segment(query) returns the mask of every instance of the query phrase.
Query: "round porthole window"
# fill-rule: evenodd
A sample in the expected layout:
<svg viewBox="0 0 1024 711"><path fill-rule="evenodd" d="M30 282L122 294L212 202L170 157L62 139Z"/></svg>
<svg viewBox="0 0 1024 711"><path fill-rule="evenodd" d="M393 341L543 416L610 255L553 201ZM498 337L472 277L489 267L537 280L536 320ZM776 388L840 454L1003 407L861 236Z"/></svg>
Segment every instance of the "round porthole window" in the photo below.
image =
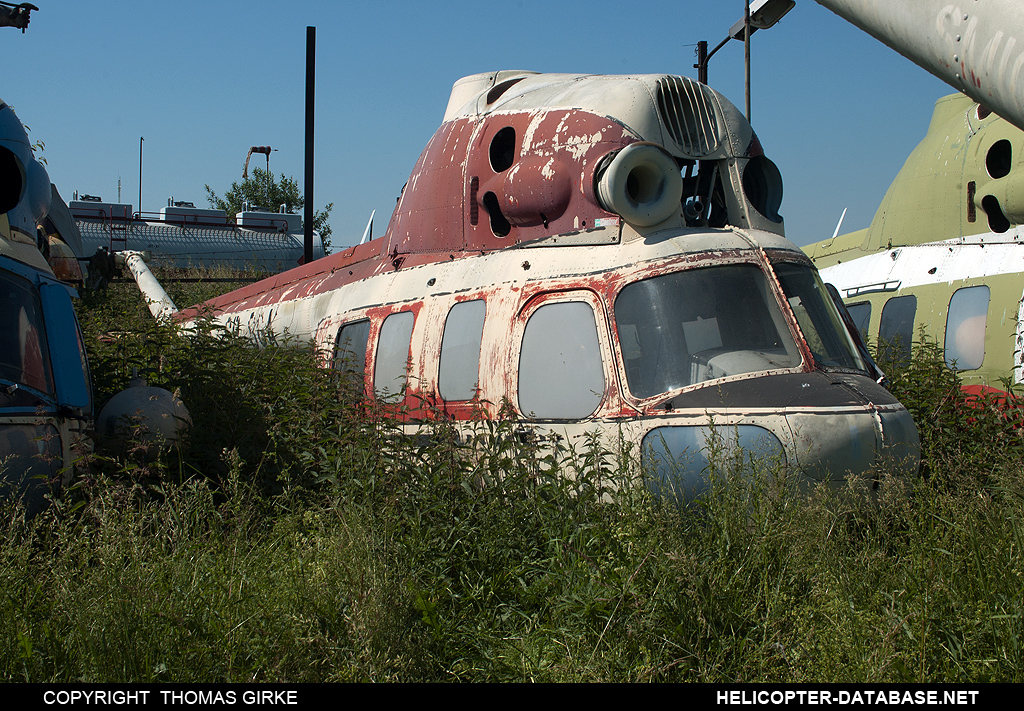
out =
<svg viewBox="0 0 1024 711"><path fill-rule="evenodd" d="M1012 150L1010 142L1006 139L1002 139L993 144L988 151L986 157L986 168L990 176L995 179L1001 178L1005 176L1010 172L1012 157Z"/></svg>
<svg viewBox="0 0 1024 711"><path fill-rule="evenodd" d="M514 128L508 126L499 130L491 140L489 151L490 165L497 174L503 172L512 166L515 159L516 147L516 137Z"/></svg>

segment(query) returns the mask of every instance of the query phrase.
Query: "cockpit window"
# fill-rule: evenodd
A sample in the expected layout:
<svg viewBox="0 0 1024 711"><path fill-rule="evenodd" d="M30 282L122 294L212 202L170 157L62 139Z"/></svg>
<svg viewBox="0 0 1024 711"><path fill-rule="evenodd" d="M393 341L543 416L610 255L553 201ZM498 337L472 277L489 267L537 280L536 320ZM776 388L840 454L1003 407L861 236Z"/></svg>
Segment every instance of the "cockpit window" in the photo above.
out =
<svg viewBox="0 0 1024 711"><path fill-rule="evenodd" d="M38 293L27 280L5 271L0 271L0 303L4 304L0 312L0 378L9 383L23 385L44 393L52 394L54 389L41 306Z"/></svg>
<svg viewBox="0 0 1024 711"><path fill-rule="evenodd" d="M774 269L818 367L860 371L867 372L867 367L857 350L817 272L809 266L792 263L774 264Z"/></svg>
<svg viewBox="0 0 1024 711"><path fill-rule="evenodd" d="M630 391L636 398L643 399L708 380L739 374L797 367L802 358L763 271L754 264L738 264L682 271L632 283L622 289L614 304L615 321Z"/></svg>

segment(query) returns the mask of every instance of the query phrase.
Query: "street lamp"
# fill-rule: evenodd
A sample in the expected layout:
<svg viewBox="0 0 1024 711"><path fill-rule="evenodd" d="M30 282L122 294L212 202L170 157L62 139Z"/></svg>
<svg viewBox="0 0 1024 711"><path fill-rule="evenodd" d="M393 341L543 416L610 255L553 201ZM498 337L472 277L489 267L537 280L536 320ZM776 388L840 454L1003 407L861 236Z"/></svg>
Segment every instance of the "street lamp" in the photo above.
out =
<svg viewBox="0 0 1024 711"><path fill-rule="evenodd" d="M247 172L250 159L253 153L265 154L266 158L267 168L266 174L267 186L267 209L272 209L271 201L271 187L272 183L271 176L269 169L269 159L272 151L278 151L269 146L251 146L247 155L243 172L243 179L247 179Z"/></svg>
<svg viewBox="0 0 1024 711"><path fill-rule="evenodd" d="M739 20L730 28L729 35L709 52L707 50L707 41L698 41L698 63L693 66L698 69L698 81L708 84L707 68L710 58L731 39L743 40L745 49L745 82L746 116L750 121L750 36L759 29L767 29L773 26L795 6L795 0L746 0L744 17Z"/></svg>
<svg viewBox="0 0 1024 711"><path fill-rule="evenodd" d="M0 26L11 26L21 29L24 34L30 21L30 15L31 11L37 11L40 9L30 3L22 3L17 5L7 2L0 2Z"/></svg>

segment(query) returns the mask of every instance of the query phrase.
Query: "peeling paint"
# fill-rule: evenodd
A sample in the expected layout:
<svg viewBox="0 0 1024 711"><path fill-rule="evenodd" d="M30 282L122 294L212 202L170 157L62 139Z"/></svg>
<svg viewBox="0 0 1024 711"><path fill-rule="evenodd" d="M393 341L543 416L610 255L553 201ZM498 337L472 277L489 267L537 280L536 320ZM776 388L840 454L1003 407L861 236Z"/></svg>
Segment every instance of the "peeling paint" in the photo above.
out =
<svg viewBox="0 0 1024 711"><path fill-rule="evenodd" d="M386 317L399 311L413 312L405 418L423 418L435 407L453 419L469 419L482 411L496 416L503 400L518 408L520 348L529 319L544 303L586 303L594 314L604 385L595 393L600 399L592 415L572 421L534 421L529 425L550 432L558 428L577 436L591 428L616 436L620 428L632 428L638 443L650 427L706 426L711 411L723 423L756 423L782 442L790 461L818 461L793 433L797 421L804 433L838 442L836 451L859 444L834 424L861 417L872 403L830 399L835 392L821 375L772 269L773 260L808 263L794 245L770 230L688 227L678 207L658 225L638 226L603 208L594 194L594 168L607 155L644 139L601 107L610 84L585 77L571 80L578 99L590 85L592 108L515 106L527 99L532 81L543 87L544 77L521 80L522 95L502 104L509 109L482 115L456 116L442 125L419 157L383 237L208 302L221 322L238 321L255 329L265 325L314 342L324 353L331 352L342 325L369 318L370 330L366 359L366 395L372 397L377 340ZM614 313L617 295L629 284L678 271L747 263L763 271L801 353L799 363L789 368L721 376L710 387L699 381L672 395L673 413L666 414L665 393L640 400L631 393ZM446 403L438 395L441 346L447 315L455 303L482 299L486 308L479 361L479 400ZM812 395L803 395L799 409L786 406L794 398L772 384L789 377L803 377ZM704 401L724 386L744 395L742 407L709 408ZM629 118L661 137L660 117L647 102L649 115ZM511 151L505 129L512 129L518 141ZM622 82L655 82L658 78L628 77ZM477 180L474 224L470 189ZM620 236L627 226L631 239Z"/></svg>

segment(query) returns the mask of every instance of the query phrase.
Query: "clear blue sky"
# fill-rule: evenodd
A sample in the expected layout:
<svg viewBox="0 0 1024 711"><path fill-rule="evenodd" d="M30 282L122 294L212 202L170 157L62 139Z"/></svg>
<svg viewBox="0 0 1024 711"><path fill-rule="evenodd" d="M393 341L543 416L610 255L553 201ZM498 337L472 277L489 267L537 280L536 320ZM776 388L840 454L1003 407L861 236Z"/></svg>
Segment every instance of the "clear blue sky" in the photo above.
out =
<svg viewBox="0 0 1024 711"><path fill-rule="evenodd" d="M315 205L331 202L335 246L358 242L371 210L376 209L375 235L382 234L398 194L422 148L440 123L452 83L463 75L499 69L609 74L674 73L696 77L694 44L704 38L714 47L743 12L743 0L616 1L592 0L511 0L503 3L208 0L204 2L37 0L27 34L2 27L0 41L9 65L0 95L31 129L31 139L44 141L50 177L67 200L75 190L115 201L120 177L123 201L138 205L139 137L144 136L143 210L156 211L172 196L206 207L204 183L221 193L240 176L249 145L272 145L271 170L303 179L305 27L317 27ZM752 35L752 110L754 126L768 155L779 165L786 186L782 210L789 238L802 245L830 236L844 206L849 208L843 232L868 226L889 183L925 131L935 100L953 89L810 0L797 0L797 7L774 28ZM743 43L731 42L711 60L709 83L743 109Z"/></svg>

